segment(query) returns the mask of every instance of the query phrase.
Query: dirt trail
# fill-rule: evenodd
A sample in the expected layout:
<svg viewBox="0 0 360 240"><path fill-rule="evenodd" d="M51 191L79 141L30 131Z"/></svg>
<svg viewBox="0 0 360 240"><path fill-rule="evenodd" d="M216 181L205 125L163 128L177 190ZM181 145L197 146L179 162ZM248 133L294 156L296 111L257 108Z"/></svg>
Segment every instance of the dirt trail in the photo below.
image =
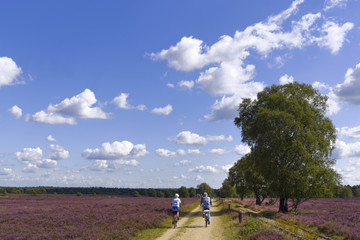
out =
<svg viewBox="0 0 360 240"><path fill-rule="evenodd" d="M157 240L177 239L223 239L222 228L221 214L221 210L222 206L221 206L220 202L214 202L213 208L212 206L211 211L211 224L205 227L205 223L204 218L202 218L201 210L200 206L186 216L180 219L178 223L178 227L175 229L170 229L164 233L161 237L157 238Z"/></svg>

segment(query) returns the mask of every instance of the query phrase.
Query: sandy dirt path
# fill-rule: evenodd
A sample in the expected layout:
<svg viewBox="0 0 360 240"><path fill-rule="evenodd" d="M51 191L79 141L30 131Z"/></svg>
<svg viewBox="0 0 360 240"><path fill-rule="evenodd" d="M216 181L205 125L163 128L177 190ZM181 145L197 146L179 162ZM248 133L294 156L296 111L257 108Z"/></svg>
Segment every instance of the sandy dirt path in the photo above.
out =
<svg viewBox="0 0 360 240"><path fill-rule="evenodd" d="M221 212L221 206L220 202L214 202L213 206L211 209L211 224L205 227L205 222L203 217L202 219L202 215L200 206L186 216L181 218L176 229L169 229L160 237L156 240L181 239L223 239L222 229Z"/></svg>

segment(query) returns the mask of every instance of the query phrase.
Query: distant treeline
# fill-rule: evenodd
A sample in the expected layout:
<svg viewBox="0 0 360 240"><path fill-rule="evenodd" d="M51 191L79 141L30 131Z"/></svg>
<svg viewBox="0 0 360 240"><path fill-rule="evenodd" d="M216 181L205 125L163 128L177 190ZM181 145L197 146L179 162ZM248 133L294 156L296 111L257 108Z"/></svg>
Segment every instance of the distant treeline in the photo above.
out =
<svg viewBox="0 0 360 240"><path fill-rule="evenodd" d="M165 197L167 198L174 197L175 193L178 193L182 197L197 197L198 194L202 194L206 191L210 196L214 196L214 190L208 185L206 183L202 183L195 188L191 187L187 188L183 186L179 188L119 188L97 187L53 187L49 186L27 187L0 187L0 194L39 194L58 194L97 195L110 195L131 196L138 197L142 196L159 197Z"/></svg>

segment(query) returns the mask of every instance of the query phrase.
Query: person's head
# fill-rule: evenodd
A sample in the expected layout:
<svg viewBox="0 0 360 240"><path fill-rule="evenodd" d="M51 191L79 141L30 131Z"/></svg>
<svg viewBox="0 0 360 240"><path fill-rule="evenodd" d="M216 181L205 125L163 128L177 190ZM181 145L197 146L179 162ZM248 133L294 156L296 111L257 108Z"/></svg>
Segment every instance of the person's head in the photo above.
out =
<svg viewBox="0 0 360 240"><path fill-rule="evenodd" d="M209 196L208 195L205 191L203 195L205 196L203 197L205 197Z"/></svg>
<svg viewBox="0 0 360 240"><path fill-rule="evenodd" d="M175 196L175 198L179 198L179 194L176 193Z"/></svg>

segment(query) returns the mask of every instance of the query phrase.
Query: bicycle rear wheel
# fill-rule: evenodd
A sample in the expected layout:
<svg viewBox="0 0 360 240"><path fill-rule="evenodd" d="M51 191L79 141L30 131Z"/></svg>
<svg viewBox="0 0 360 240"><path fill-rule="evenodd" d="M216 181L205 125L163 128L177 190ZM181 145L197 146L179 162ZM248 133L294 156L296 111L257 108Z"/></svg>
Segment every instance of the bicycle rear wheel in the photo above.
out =
<svg viewBox="0 0 360 240"><path fill-rule="evenodd" d="M177 226L177 215L173 215L173 216L174 230Z"/></svg>

